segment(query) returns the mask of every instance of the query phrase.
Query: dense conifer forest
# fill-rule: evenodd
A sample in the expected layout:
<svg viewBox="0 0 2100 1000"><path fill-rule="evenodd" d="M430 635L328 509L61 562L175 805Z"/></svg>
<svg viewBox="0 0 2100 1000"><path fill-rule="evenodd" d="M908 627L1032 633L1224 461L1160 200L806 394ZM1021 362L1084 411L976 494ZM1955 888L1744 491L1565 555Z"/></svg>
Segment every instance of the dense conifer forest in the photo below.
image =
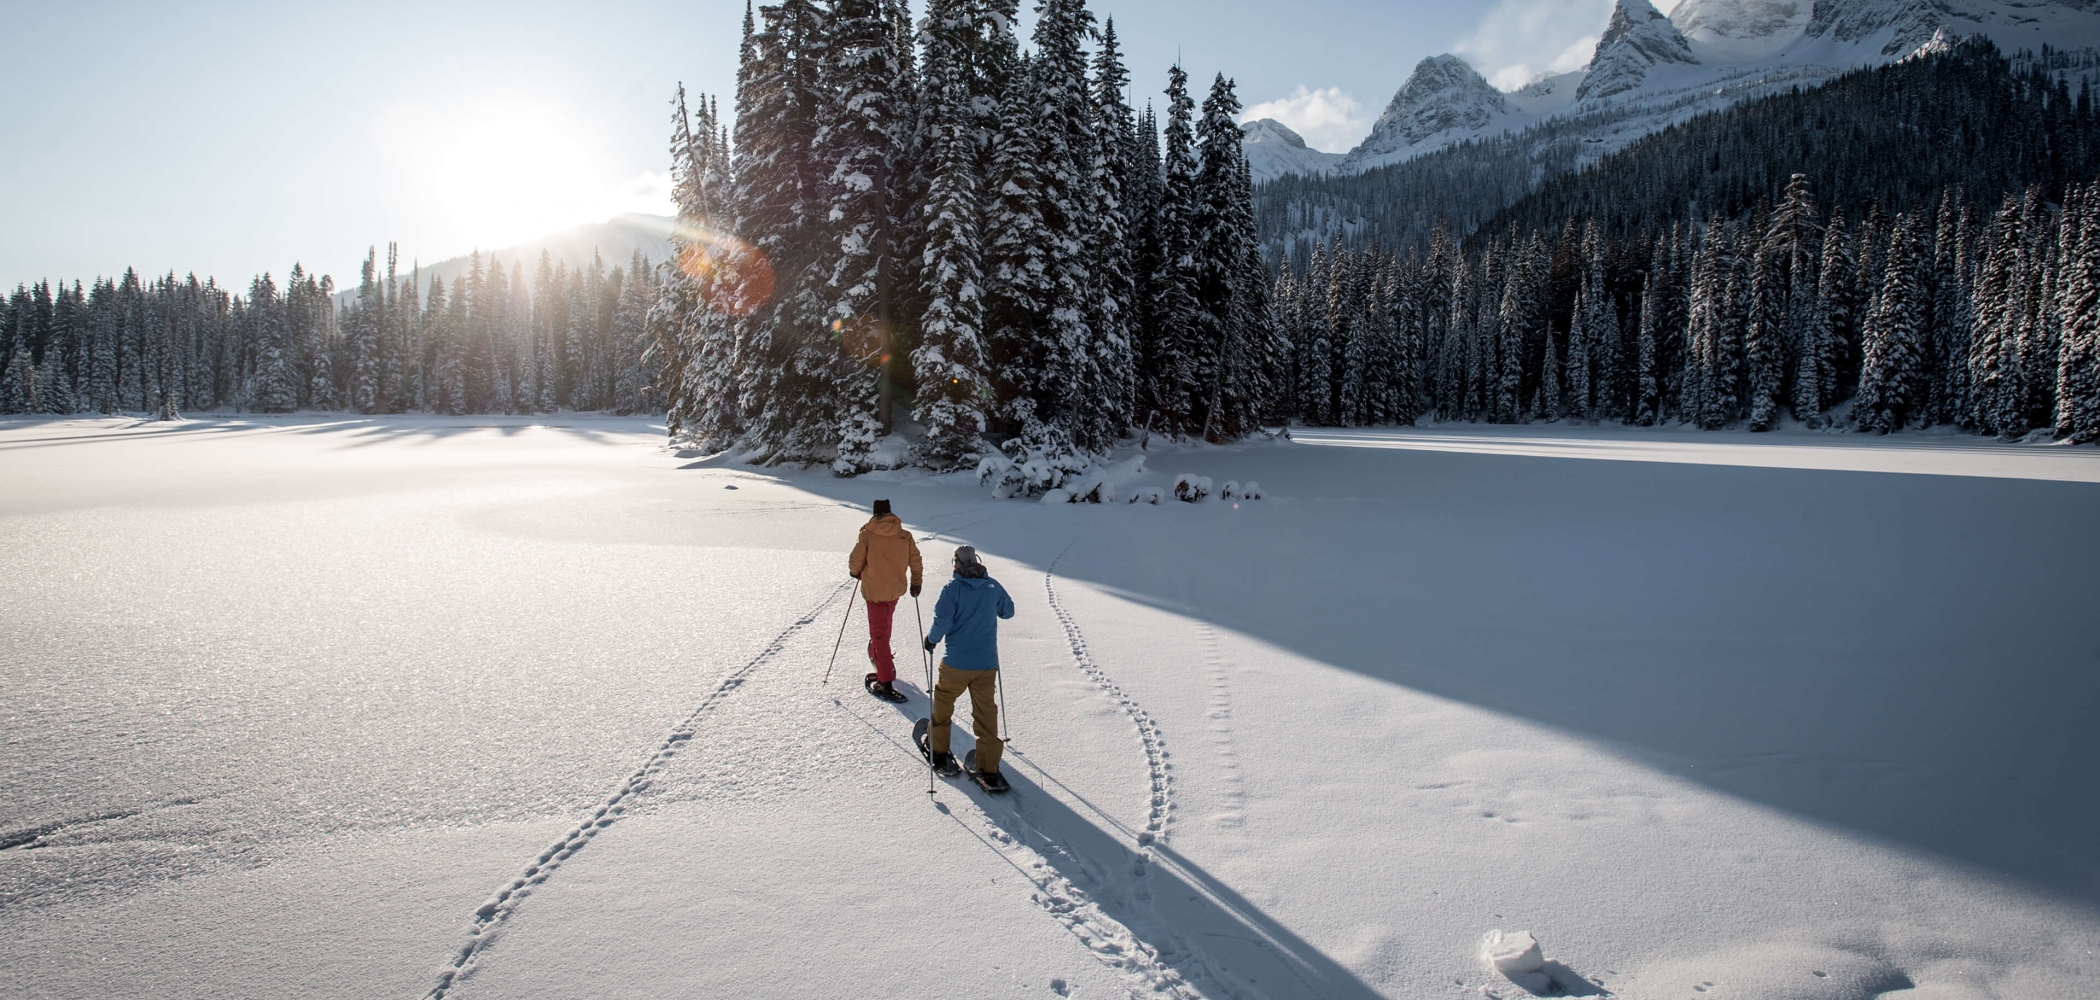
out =
<svg viewBox="0 0 2100 1000"><path fill-rule="evenodd" d="M2100 440L2096 295L2100 254L2100 120L2085 89L2076 94L2045 60L2011 60L1979 41L1940 55L1849 75L1823 89L1768 98L1662 132L1515 202L1466 239L1444 227L1404 250L1342 235L1291 252L1275 294L1280 326L1292 347L1287 379L1291 418L1313 424L1409 424L1423 418L1514 423L1557 420L1769 430L1788 417L1807 425L1882 432L1947 425L2014 439L2038 430L2072 441Z"/></svg>
<svg viewBox="0 0 2100 1000"><path fill-rule="evenodd" d="M910 460L938 469L980 465L1007 488L1035 493L1052 487L1135 430L1230 441L1273 419L1284 353L1267 296L1273 279L1256 250L1251 183L1236 121L1240 106L1231 80L1216 75L1199 107L1179 66L1165 73L1164 114L1135 110L1113 23L1099 23L1081 0L1043 0L1029 49L1016 37L1016 0L933 0L916 27L898 0L785 0L748 16L732 117L711 101L677 107L672 148L680 211L679 266L668 271L659 310L672 433L704 449L736 448L758 461L829 462L842 475ZM889 436L911 425L913 445Z"/></svg>

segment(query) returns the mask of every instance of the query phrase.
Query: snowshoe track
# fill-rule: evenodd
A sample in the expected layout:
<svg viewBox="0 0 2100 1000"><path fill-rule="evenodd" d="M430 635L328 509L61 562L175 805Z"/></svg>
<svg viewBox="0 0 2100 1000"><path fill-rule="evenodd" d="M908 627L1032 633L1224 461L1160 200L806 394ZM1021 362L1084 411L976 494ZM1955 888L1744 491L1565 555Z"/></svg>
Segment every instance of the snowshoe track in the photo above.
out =
<svg viewBox="0 0 2100 1000"><path fill-rule="evenodd" d="M1146 825L1136 836L1141 848L1166 841L1174 809L1172 777L1168 751L1157 724L1144 708L1121 689L1095 661L1075 618L1059 599L1054 584L1055 570L1072 547L1068 545L1052 562L1045 574L1045 587L1049 605L1063 626L1076 664L1100 689L1118 703L1136 726L1147 760L1150 784L1150 804Z"/></svg>
<svg viewBox="0 0 2100 1000"><path fill-rule="evenodd" d="M737 690L757 670L781 652L792 637L809 626L854 587L851 581L838 585L824 600L780 633L751 660L726 675L685 719L675 726L642 765L620 785L616 791L586 819L537 856L521 875L501 888L476 910L468 928L468 938L440 974L436 985L426 996L426 1000L442 1000L471 970L479 954L493 942L495 932L517 906L594 837L624 815L632 801L647 791L658 773L674 758L679 750L696 735L699 723L709 712Z"/></svg>
<svg viewBox="0 0 2100 1000"><path fill-rule="evenodd" d="M1018 836L989 815L982 829L974 829L958 815L949 814L982 840L1035 886L1030 899L1082 943L1100 963L1124 976L1130 997L1168 997L1177 1000L1201 1000L1201 996L1161 952L1104 910L1085 888L1061 872L1050 860L1053 856L1090 873L1093 879L1105 882L1110 874L1100 868L1100 860L1078 857L1028 821L1017 798L999 801L1025 836Z"/></svg>

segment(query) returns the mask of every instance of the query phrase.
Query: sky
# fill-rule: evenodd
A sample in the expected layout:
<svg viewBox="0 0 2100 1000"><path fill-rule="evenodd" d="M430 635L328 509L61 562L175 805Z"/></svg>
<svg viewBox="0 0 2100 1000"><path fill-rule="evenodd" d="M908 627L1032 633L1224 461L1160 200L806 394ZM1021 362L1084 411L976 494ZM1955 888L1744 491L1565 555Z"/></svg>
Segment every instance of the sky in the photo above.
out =
<svg viewBox="0 0 2100 1000"><path fill-rule="evenodd" d="M665 212L669 99L681 81L692 92L732 96L743 0L601 0L590 5L539 2L185 3L83 1L9 5L10 47L0 59L0 107L12 138L0 151L0 288L44 278L87 280L124 271L196 273L239 288L263 271L280 276L295 263L351 283L368 248L398 242L404 261L432 261L502 247L627 212ZM1359 141L1420 58L1455 51L1504 87L1585 63L1613 0L1171 0L1090 0L1094 11L1115 17L1141 105L1163 88L1167 67L1179 58L1201 89L1216 72L1233 78L1250 117L1276 117L1320 148L1343 152Z"/></svg>

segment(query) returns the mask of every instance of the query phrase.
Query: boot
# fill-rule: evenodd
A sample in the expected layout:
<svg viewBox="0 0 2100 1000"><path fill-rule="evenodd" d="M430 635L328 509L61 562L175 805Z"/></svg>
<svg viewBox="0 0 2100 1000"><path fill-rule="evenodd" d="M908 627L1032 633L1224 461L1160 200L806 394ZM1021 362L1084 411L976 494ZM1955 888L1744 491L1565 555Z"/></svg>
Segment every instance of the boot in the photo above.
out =
<svg viewBox="0 0 2100 1000"><path fill-rule="evenodd" d="M868 673L864 680L864 685L870 694L880 699L894 703L902 703L906 701L907 697L894 689L892 682L878 680L876 674Z"/></svg>
<svg viewBox="0 0 2100 1000"><path fill-rule="evenodd" d="M932 766L934 771L942 777L951 778L958 776L962 773L962 768L952 753L942 752L934 752L932 756Z"/></svg>

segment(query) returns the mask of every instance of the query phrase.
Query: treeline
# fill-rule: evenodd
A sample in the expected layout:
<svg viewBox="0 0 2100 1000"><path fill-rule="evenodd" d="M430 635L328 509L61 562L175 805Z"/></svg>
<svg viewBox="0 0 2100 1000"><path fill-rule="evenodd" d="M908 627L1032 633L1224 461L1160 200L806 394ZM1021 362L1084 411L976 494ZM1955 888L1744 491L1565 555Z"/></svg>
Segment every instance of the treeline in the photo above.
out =
<svg viewBox="0 0 2100 1000"><path fill-rule="evenodd" d="M2074 187L2058 205L2038 186L1994 206L1973 206L1951 189L1931 208L1885 216L1877 207L1856 223L1819 210L1806 175L1795 175L1775 207L1742 220L1719 216L1615 240L1596 219L1550 236L1513 227L1465 251L1440 231L1426 254L1354 251L1338 242L1278 281L1277 302L1295 347L1289 367L1293 417L1317 424L1410 424L1421 418L1515 423L1552 421L1772 429L1787 415L1811 427L1839 425L1876 433L1944 425L2014 439L2040 429L2072 442L2100 441L2100 184Z"/></svg>
<svg viewBox="0 0 2100 1000"><path fill-rule="evenodd" d="M900 0L786 0L747 14L732 122L711 102L677 103L672 148L680 214L679 267L668 272L655 316L666 361L669 418L675 435L707 448L738 448L756 460L830 463L842 475L908 460L943 469L984 462L1013 467L1016 489L1045 490L1137 428L1228 440L1275 413L1285 352L1271 319L1269 276L1256 252L1251 183L1235 120L1240 108L1231 82L1218 76L1198 112L1179 67L1169 72L1164 121L1132 109L1113 22L1100 27L1082 0L1042 0L1030 52L1016 38L1016 0L934 0L916 25Z"/></svg>
<svg viewBox="0 0 2100 1000"><path fill-rule="evenodd" d="M475 255L468 271L450 283L401 272L391 246L382 273L376 250L364 262L355 299L337 310L333 282L294 265L282 288L266 273L238 294L196 277L142 279L133 270L116 279L19 287L0 310L0 413L145 412L168 418L186 410L238 410L276 414L305 409L384 413L536 413L565 408L643 413L660 405L645 320L656 299L655 271L639 253L627 268L606 272L601 262L574 271L543 256L529 286L522 267Z"/></svg>

